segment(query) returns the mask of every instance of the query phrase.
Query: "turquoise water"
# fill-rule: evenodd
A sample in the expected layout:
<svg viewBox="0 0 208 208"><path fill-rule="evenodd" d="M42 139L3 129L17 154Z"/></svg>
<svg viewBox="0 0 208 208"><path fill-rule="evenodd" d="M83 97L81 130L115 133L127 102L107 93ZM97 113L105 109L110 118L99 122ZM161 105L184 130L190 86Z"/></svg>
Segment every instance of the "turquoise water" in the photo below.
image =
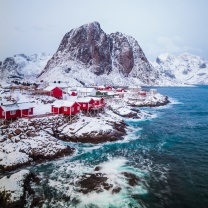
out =
<svg viewBox="0 0 208 208"><path fill-rule="evenodd" d="M44 194L46 201L44 205L46 207L111 207L171 207L178 208L182 207L199 208L208 207L208 105L208 86L198 86L196 87L163 87L157 88L159 92L170 97L172 104L163 107L155 108L143 108L142 110L152 113L152 119L132 121L133 120L126 121L132 128L125 140L120 142L94 145L68 143L78 149L74 157L68 157L52 162L29 168L38 174L42 179L41 184L35 188L38 194ZM77 191L76 186L76 180L84 174L92 172L97 165L102 167L101 172L107 174L113 183L115 183L123 189L120 193L114 194L106 191L84 195ZM135 174L141 179L137 186L129 187L121 173L127 171ZM70 200L63 200L63 195L70 196Z"/></svg>

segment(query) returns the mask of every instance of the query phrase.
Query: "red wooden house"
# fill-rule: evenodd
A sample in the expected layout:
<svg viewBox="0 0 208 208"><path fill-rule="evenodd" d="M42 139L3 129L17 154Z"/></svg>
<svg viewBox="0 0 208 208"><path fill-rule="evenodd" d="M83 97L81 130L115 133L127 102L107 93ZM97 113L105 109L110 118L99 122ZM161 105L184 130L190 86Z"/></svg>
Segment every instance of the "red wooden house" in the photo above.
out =
<svg viewBox="0 0 208 208"><path fill-rule="evenodd" d="M146 91L139 91L138 94L142 96L146 96Z"/></svg>
<svg viewBox="0 0 208 208"><path fill-rule="evenodd" d="M89 97L82 97L84 98L79 98L76 100L79 105L80 103L80 109L83 110L91 110L94 106L95 101L91 98Z"/></svg>
<svg viewBox="0 0 208 208"><path fill-rule="evenodd" d="M102 86L98 86L94 89L102 91L112 91L114 89L110 86L106 86L108 87Z"/></svg>
<svg viewBox="0 0 208 208"><path fill-rule="evenodd" d="M0 118L6 120L20 117L24 117L26 115L32 115L33 113L33 108L34 108L31 103L14 103L12 104L1 104L0 107Z"/></svg>
<svg viewBox="0 0 208 208"><path fill-rule="evenodd" d="M22 117L29 115L33 115L33 108L34 108L31 103L18 103L19 109L19 113L21 118Z"/></svg>
<svg viewBox="0 0 208 208"><path fill-rule="evenodd" d="M124 88L119 88L115 90L117 91L115 92L124 92Z"/></svg>
<svg viewBox="0 0 208 208"><path fill-rule="evenodd" d="M56 98L62 98L63 94L62 88L61 90L59 87L53 86L49 86L43 90L48 93L47 94L47 95L52 96Z"/></svg>
<svg viewBox="0 0 208 208"><path fill-rule="evenodd" d="M98 86L94 88L97 90L105 90L105 86Z"/></svg>
<svg viewBox="0 0 208 208"><path fill-rule="evenodd" d="M80 111L80 106L77 102L71 101L60 101L58 100L54 102L51 106L51 112L55 114L59 114L74 115L79 113Z"/></svg>
<svg viewBox="0 0 208 208"><path fill-rule="evenodd" d="M107 86L107 88L106 86L104 90L111 91L112 91L113 88L111 86Z"/></svg>
<svg viewBox="0 0 208 208"><path fill-rule="evenodd" d="M95 101L93 110L94 109L100 109L104 108L106 104L104 98L100 97L93 97L94 102Z"/></svg>
<svg viewBox="0 0 208 208"><path fill-rule="evenodd" d="M77 96L77 92L76 91L72 91L71 94L71 96Z"/></svg>

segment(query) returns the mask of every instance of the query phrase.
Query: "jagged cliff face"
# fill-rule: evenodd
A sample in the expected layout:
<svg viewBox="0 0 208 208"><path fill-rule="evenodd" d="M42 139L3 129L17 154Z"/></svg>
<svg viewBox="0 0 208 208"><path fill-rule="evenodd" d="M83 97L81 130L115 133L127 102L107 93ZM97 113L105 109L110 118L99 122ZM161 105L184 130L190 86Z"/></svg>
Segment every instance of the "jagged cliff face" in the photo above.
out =
<svg viewBox="0 0 208 208"><path fill-rule="evenodd" d="M110 39L112 43L113 47L112 53L111 56L113 60L113 66L119 69L120 72L126 76L130 73L134 65L134 62L133 49L128 40L123 34L116 32L118 33L113 33L110 35Z"/></svg>
<svg viewBox="0 0 208 208"><path fill-rule="evenodd" d="M111 43L108 36L104 33L99 24L88 24L90 25L85 25L71 31L65 35L57 51L49 62L45 68L45 71L55 66L60 63L66 62L72 60L77 62L81 62L83 64L87 67L94 66L94 73L98 75L105 73L109 73L112 69L111 60Z"/></svg>
<svg viewBox="0 0 208 208"><path fill-rule="evenodd" d="M158 74L156 70L150 65L137 41L131 37L118 32L107 35L100 27L99 23L93 22L72 30L65 35L57 51L49 61L39 76L42 79L49 79L47 75L54 73L60 76L64 74L64 78L68 77L76 76L83 81L89 81L86 76L91 78L91 82L99 82L101 79L104 85L104 80L108 80L109 84L116 84L115 75L119 77L120 82L128 82L130 78L132 83L135 82L143 84L156 84ZM83 69L85 71L86 77L84 74ZM58 69L59 73L56 73Z"/></svg>

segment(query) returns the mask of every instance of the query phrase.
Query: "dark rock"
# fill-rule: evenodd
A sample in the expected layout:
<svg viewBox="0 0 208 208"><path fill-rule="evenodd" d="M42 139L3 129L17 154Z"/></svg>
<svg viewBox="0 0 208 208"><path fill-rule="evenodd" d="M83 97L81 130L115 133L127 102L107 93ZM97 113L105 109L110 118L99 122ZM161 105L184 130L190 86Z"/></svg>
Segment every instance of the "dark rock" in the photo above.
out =
<svg viewBox="0 0 208 208"><path fill-rule="evenodd" d="M114 130L113 130L109 132L99 132L91 134L92 133L85 133L80 136L76 137L77 136L70 136L64 135L63 137L63 133L60 138L59 136L61 135L54 132L54 134L56 137L65 141L79 142L84 143L91 143L95 144L107 142L112 142L120 140L123 140L123 138L126 134L126 130L127 124L122 121L118 123L113 123Z"/></svg>
<svg viewBox="0 0 208 208"><path fill-rule="evenodd" d="M19 135L22 131L20 129L16 129L15 132L16 135Z"/></svg>
<svg viewBox="0 0 208 208"><path fill-rule="evenodd" d="M101 174L89 174L84 176L83 176L79 182L78 183L80 186L80 192L86 194L93 191L100 192L102 192L103 189L108 190L112 187L112 185L107 183L106 182L108 178L105 175Z"/></svg>
<svg viewBox="0 0 208 208"><path fill-rule="evenodd" d="M11 139L12 138L12 134L8 134L8 138Z"/></svg>
<svg viewBox="0 0 208 208"><path fill-rule="evenodd" d="M128 183L130 186L134 186L137 185L140 180L140 178L139 178L135 175L132 173L126 172L121 173L127 178L128 182Z"/></svg>
<svg viewBox="0 0 208 208"><path fill-rule="evenodd" d="M100 166L96 166L94 170L95 171L100 171L101 169L101 167Z"/></svg>
<svg viewBox="0 0 208 208"><path fill-rule="evenodd" d="M112 194L116 194L120 192L121 190L121 188L120 187L116 187L112 189Z"/></svg>
<svg viewBox="0 0 208 208"><path fill-rule="evenodd" d="M206 63L202 63L200 66L200 68L206 68L206 66L207 68Z"/></svg>
<svg viewBox="0 0 208 208"><path fill-rule="evenodd" d="M115 59L117 60L120 71L125 75L128 76L128 75L131 71L134 65L134 62L133 49L130 44L128 40L125 36L120 33L112 33L110 36L111 39L114 44L113 51L112 51L114 58Z"/></svg>

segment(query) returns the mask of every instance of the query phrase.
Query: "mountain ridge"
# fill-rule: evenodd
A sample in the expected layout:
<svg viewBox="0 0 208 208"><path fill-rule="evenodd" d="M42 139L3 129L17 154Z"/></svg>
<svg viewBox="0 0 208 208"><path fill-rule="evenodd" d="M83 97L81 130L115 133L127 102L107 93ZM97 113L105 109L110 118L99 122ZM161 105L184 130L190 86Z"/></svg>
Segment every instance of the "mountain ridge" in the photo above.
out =
<svg viewBox="0 0 208 208"><path fill-rule="evenodd" d="M62 79L67 79L67 77L73 77L77 76L84 82L90 82L102 84L126 84L151 85L156 84L159 77L158 73L148 61L144 53L138 43L133 37L125 35L119 32L107 34L100 28L100 24L97 22L92 22L71 30L71 31L65 34L56 52L48 62L46 66L39 76L39 79L49 79L48 74L54 74L54 76L61 76ZM116 75L118 79L114 79Z"/></svg>
<svg viewBox="0 0 208 208"><path fill-rule="evenodd" d="M165 54L160 54L152 64L164 77L169 78L176 81L180 83L189 84L208 84L208 61L198 56L187 53L183 53L178 55L174 55L167 53L163 53Z"/></svg>

